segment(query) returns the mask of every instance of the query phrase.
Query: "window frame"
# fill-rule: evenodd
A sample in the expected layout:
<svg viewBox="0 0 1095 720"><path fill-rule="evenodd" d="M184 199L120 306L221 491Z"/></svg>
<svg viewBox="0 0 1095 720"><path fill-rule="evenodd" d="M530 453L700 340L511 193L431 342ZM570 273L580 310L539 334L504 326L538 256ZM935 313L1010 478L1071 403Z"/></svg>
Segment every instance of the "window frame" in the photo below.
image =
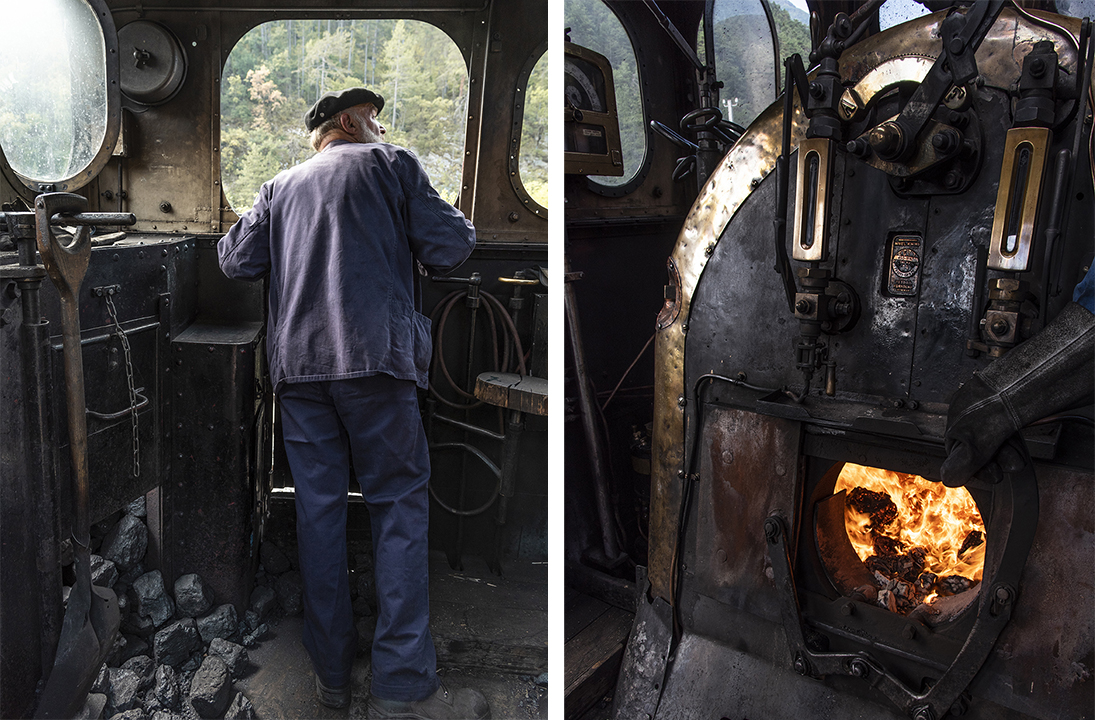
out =
<svg viewBox="0 0 1095 720"><path fill-rule="evenodd" d="M0 148L4 174L15 178L27 189L35 193L52 192L71 192L82 188L96 178L110 160L118 141L121 125L121 103L119 79L120 73L117 32L112 15L105 0L81 0L88 5L97 18L103 35L107 115L104 136L99 148L87 165L72 175L61 180L41 181L25 176L12 168L5 152Z"/></svg>
<svg viewBox="0 0 1095 720"><path fill-rule="evenodd" d="M518 75L514 90L513 117L511 126L510 145L512 150L509 154L508 166L510 183L519 200L531 211L539 217L548 218L548 208L543 206L530 195L525 188L520 171L520 149L523 127L525 101L529 79L538 62L550 50L548 40L545 40L533 50Z"/></svg>
<svg viewBox="0 0 1095 720"><path fill-rule="evenodd" d="M626 36L636 63L636 72L639 82L639 104L642 115L642 133L644 148L642 159L634 175L626 182L619 185L609 185L597 181L593 175L586 176L586 187L591 193L610 198L619 198L634 192L642 185L649 173L652 162L652 131L649 126L649 115L646 102L648 83L642 70L643 66L633 38L633 33L623 18L604 0L598 0L606 9L613 14ZM579 42L578 44L597 52L597 49ZM617 99L617 116L619 113L619 104ZM614 80L616 76L615 68L613 72Z"/></svg>

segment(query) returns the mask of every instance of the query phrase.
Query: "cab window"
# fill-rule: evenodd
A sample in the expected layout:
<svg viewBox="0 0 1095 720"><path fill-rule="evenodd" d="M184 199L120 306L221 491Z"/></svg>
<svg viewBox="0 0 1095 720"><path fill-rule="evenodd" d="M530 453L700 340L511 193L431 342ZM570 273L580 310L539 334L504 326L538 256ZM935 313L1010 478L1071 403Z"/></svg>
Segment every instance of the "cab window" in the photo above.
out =
<svg viewBox="0 0 1095 720"><path fill-rule="evenodd" d="M56 189L72 189L82 186L98 169L88 171L98 158L105 164L110 105L108 100L107 39L95 9L86 0L41 0L31 3L4 3L4 38L0 45L0 143L10 167L30 185L60 184Z"/></svg>
<svg viewBox="0 0 1095 720"><path fill-rule="evenodd" d="M616 99L623 158L623 175L619 177L601 176L590 176L591 186L616 187L628 185L638 174L645 160L647 151L647 135L643 107L643 102L635 52L627 33L617 17L601 0L569 0L564 6L564 24L570 29L569 36L571 42L604 55L611 64Z"/></svg>
<svg viewBox="0 0 1095 720"><path fill-rule="evenodd" d="M416 20L328 20L278 20L255 27L236 44L226 62L221 81L221 174L225 196L238 214L251 207L263 182L314 155L302 115L323 93L358 86L372 88L386 99L378 120L387 129L385 140L412 150L418 157L440 196L454 203L460 190L470 78L462 55L451 38L435 26Z"/></svg>
<svg viewBox="0 0 1095 720"><path fill-rule="evenodd" d="M724 85L719 94L722 117L745 128L777 98L782 89L782 74L777 72L773 54L770 25L763 6L758 0L714 0L712 33L717 77ZM810 41L807 12L772 1L769 5L779 42L780 54L785 58L798 52L805 64L809 64ZM701 20L697 41L698 55L704 59L706 51L704 27Z"/></svg>

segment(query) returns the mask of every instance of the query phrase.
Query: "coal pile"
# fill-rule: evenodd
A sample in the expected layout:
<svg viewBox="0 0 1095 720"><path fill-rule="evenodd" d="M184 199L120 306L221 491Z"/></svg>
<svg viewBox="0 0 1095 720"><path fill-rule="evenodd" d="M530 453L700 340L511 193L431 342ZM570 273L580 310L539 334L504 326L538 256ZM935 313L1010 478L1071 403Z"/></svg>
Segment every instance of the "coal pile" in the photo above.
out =
<svg viewBox="0 0 1095 720"><path fill-rule="evenodd" d="M187 574L168 584L158 569L145 567L148 534L143 497L92 529L92 582L115 591L122 617L120 633L110 656L99 672L80 718L119 720L188 720L218 718L249 720L256 717L251 702L233 683L253 671L246 649L255 647L284 615L301 612L300 574L295 571L295 551L289 556L273 545L263 545L259 558L269 563L260 566L248 608L241 618L234 605L219 602L198 574Z"/></svg>

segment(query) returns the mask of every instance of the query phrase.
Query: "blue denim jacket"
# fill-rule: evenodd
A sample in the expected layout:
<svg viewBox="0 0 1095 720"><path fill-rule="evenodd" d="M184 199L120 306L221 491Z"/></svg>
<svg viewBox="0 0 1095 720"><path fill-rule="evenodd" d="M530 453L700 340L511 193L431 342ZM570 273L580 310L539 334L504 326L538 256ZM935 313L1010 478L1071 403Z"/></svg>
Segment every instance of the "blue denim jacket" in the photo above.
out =
<svg viewBox="0 0 1095 720"><path fill-rule="evenodd" d="M475 246L475 230L461 213L438 196L413 152L390 144L334 141L306 162L282 172L262 186L254 207L245 213L218 244L219 265L228 277L250 280L269 278L267 344L269 368L273 383L346 379L384 373L426 387L431 350L430 321L416 308L415 261L436 272L447 272L462 264Z"/></svg>

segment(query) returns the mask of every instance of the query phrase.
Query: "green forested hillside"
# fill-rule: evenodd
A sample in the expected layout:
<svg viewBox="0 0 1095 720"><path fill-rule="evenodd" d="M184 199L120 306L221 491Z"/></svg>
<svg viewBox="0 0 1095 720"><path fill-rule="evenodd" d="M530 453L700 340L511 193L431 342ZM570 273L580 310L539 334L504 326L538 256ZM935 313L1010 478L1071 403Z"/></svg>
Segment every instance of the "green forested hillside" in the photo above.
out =
<svg viewBox="0 0 1095 720"><path fill-rule="evenodd" d="M234 47L223 72L221 95L222 110L221 161L225 193L233 207L240 212L250 207L261 184L281 171L312 156L302 115L324 92L364 85L382 94L386 103L379 119L387 129L386 140L408 148L418 155L438 192L450 202L456 199L460 187L468 96L468 72L456 45L439 29L424 22L399 20L287 20L267 23L253 29ZM522 163L534 177L524 179L526 185L542 189L546 206L546 128L525 135L533 139L522 142L522 152L545 160ZM525 124L546 123L546 104L530 90Z"/></svg>

